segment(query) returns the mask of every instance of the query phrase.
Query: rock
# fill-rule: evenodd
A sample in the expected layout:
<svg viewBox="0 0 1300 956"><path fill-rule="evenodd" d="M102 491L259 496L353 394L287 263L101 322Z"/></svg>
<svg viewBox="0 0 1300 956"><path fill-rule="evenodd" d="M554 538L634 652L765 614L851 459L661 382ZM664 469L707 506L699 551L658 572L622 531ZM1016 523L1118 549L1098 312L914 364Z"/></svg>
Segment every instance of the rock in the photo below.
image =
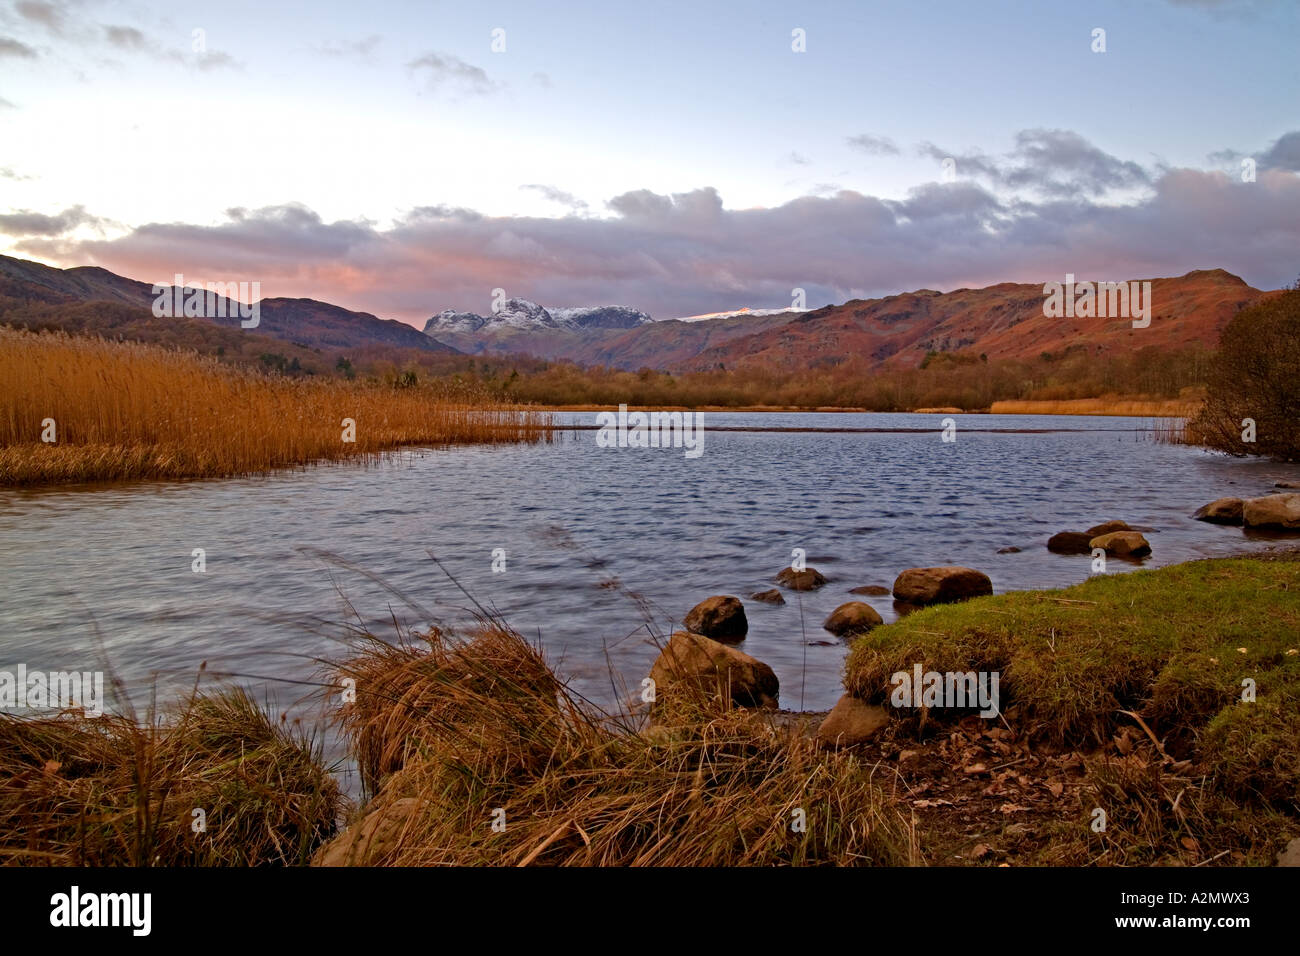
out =
<svg viewBox="0 0 1300 956"><path fill-rule="evenodd" d="M1059 554L1087 554L1091 552L1090 543L1093 536L1079 532L1064 531L1053 535L1047 542L1048 550Z"/></svg>
<svg viewBox="0 0 1300 956"><path fill-rule="evenodd" d="M736 597L717 595L708 598L698 604L687 613L683 622L687 631L718 640L738 641L744 638L748 630L747 620L742 603Z"/></svg>
<svg viewBox="0 0 1300 956"><path fill-rule="evenodd" d="M1300 489L1300 482L1277 481L1274 486L1275 488L1290 489Z"/></svg>
<svg viewBox="0 0 1300 956"><path fill-rule="evenodd" d="M1300 838L1290 840L1285 849L1277 854L1277 865L1281 867L1300 867Z"/></svg>
<svg viewBox="0 0 1300 956"><path fill-rule="evenodd" d="M1083 532L1092 538L1120 531L1130 531L1134 529L1125 522L1117 520L1111 520L1090 528Z"/></svg>
<svg viewBox="0 0 1300 956"><path fill-rule="evenodd" d="M811 567L801 571L795 571L792 567L788 567L779 573L775 582L796 591L810 591L815 590L825 585L826 579L821 573Z"/></svg>
<svg viewBox="0 0 1300 956"><path fill-rule="evenodd" d="M917 605L952 602L993 593L990 579L983 573L971 568L958 566L939 566L935 567L907 569L900 574L893 584L893 595L896 600Z"/></svg>
<svg viewBox="0 0 1300 956"><path fill-rule="evenodd" d="M883 623L883 619L875 609L864 602L854 601L842 604L833 611L823 624L824 629L839 637L865 632Z"/></svg>
<svg viewBox="0 0 1300 956"><path fill-rule="evenodd" d="M996 553L1001 554L1005 554L1020 553L1022 549L1014 546L1010 546L998 549Z"/></svg>
<svg viewBox="0 0 1300 956"><path fill-rule="evenodd" d="M850 747L861 743L876 735L889 723L890 717L888 709L880 705L869 704L846 693L839 700L816 731L815 739L820 745L828 747Z"/></svg>
<svg viewBox="0 0 1300 956"><path fill-rule="evenodd" d="M876 585L866 585L850 589L849 593L870 596L885 596L891 594L890 588Z"/></svg>
<svg viewBox="0 0 1300 956"><path fill-rule="evenodd" d="M751 594L751 600L777 605L783 605L786 603L779 590L774 588L768 590Z"/></svg>
<svg viewBox="0 0 1300 956"><path fill-rule="evenodd" d="M1246 527L1293 529L1300 529L1300 493L1281 493L1245 500L1243 504L1243 522Z"/></svg>
<svg viewBox="0 0 1300 956"><path fill-rule="evenodd" d="M394 849L402 833L427 805L429 801L408 797L398 799L370 812L359 822L348 828L320 849L313 860L311 865L328 867L372 865Z"/></svg>
<svg viewBox="0 0 1300 956"><path fill-rule="evenodd" d="M1243 520L1243 500L1235 497L1223 497L1199 508L1192 516L1195 519L1220 524L1241 525Z"/></svg>
<svg viewBox="0 0 1300 956"><path fill-rule="evenodd" d="M1118 531L1094 537L1090 543L1091 548L1100 548L1108 554L1120 557L1138 558L1151 554L1151 547L1143 535L1134 531Z"/></svg>
<svg viewBox="0 0 1300 956"><path fill-rule="evenodd" d="M650 677L655 682L656 704L671 694L673 686L680 682L693 682L710 695L718 695L741 707L776 707L779 694L779 682L774 672L768 665L738 650L701 635L679 631L674 633L651 668Z"/></svg>

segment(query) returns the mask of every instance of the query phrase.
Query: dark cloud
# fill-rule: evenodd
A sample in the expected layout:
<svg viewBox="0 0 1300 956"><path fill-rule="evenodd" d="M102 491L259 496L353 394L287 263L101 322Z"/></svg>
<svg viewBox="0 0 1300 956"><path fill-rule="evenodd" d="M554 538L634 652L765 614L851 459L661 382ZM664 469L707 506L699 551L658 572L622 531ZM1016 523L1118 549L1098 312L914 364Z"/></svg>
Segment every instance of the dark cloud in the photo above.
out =
<svg viewBox="0 0 1300 956"><path fill-rule="evenodd" d="M868 134L861 134L847 138L849 146L872 155L899 155L900 151L896 144L887 137L881 137Z"/></svg>
<svg viewBox="0 0 1300 956"><path fill-rule="evenodd" d="M999 158L979 152L954 153L927 142L917 147L919 153L941 163L946 159L953 159L957 177L981 179L997 187L1015 190L1031 190L1050 197L1098 196L1113 190L1131 189L1150 185L1151 175L1137 163L1121 160L1104 152L1075 132L1055 129L1030 129L1017 133L1014 149Z"/></svg>
<svg viewBox="0 0 1300 956"><path fill-rule="evenodd" d="M29 59L36 59L38 54L35 49L17 40L7 37L0 36L0 58L7 57Z"/></svg>
<svg viewBox="0 0 1300 956"><path fill-rule="evenodd" d="M1150 179L1146 171L1136 163L1117 159L1094 146L1076 132L1062 130L1034 129L1019 132L1012 155L1018 165L1004 172L1004 182L1012 188L1030 186L1055 195L1100 194L1112 189L1123 189L1149 185Z"/></svg>
<svg viewBox="0 0 1300 956"><path fill-rule="evenodd" d="M21 210L0 216L0 232L14 237L60 237L85 224L98 225L104 221L89 214L81 205L68 208L55 215L48 215L27 210ZM18 176L7 169L4 171L6 178L25 179L29 177Z"/></svg>
<svg viewBox="0 0 1300 956"><path fill-rule="evenodd" d="M1300 172L1300 131L1293 131L1282 136L1276 141L1263 153L1257 157L1260 165L1269 168L1273 168L1295 172Z"/></svg>
<svg viewBox="0 0 1300 956"><path fill-rule="evenodd" d="M422 77L425 84L430 90L449 90L471 94L482 95L494 92L497 88L483 69L450 54L430 52L410 62L407 68Z"/></svg>
<svg viewBox="0 0 1300 956"><path fill-rule="evenodd" d="M1196 268L1223 267L1259 287L1276 288L1293 280L1300 241L1300 175L1263 167L1253 184L1222 171L1167 169L1146 175L1145 188L1123 203L1084 194L1006 194L971 178L921 185L900 201L834 188L768 208L728 209L713 187L668 195L637 189L609 199L610 217L496 217L454 206L421 206L386 228L367 221L326 221L303 205L231 210L221 225L148 224L115 239L73 240L35 220L0 221L0 230L22 236L17 251L70 265L92 263L151 282L175 272L246 275L260 280L267 295L306 295L418 323L443 308L481 310L495 287L555 307L599 302L631 305L659 317L789 305L791 288L805 288L810 302L820 304L911 289L980 286L1002 281L1041 282L1071 273L1121 279L1179 275ZM1022 150L1056 171L1056 180L1094 185L1137 182L1134 173L1068 138L1031 134ZM1284 136L1273 149L1285 156L1293 140Z"/></svg>

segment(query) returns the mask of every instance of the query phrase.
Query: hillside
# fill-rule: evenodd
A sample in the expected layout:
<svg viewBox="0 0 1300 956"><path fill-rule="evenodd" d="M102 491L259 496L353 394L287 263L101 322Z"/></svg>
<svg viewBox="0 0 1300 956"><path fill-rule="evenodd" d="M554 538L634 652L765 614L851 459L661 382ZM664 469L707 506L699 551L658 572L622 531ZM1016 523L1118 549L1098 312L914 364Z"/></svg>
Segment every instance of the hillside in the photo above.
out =
<svg viewBox="0 0 1300 956"><path fill-rule="evenodd" d="M433 340L406 324L306 298L268 298L260 300L260 320L254 331L259 335L309 348L346 349L368 346L385 346L455 354L455 348ZM125 304L146 311L139 319L144 324L162 322L151 311L156 297L151 284L129 279L96 267L79 267L62 270L26 260L0 256L0 295L24 304L74 305L78 303L97 302ZM199 320L241 331L239 317L229 317L232 310L227 306L222 309L228 317ZM121 334L128 334L119 315L113 325ZM93 320L84 330L95 331Z"/></svg>
<svg viewBox="0 0 1300 956"><path fill-rule="evenodd" d="M857 300L808 312L776 327L710 347L681 365L683 370L703 370L720 367L791 371L834 366L854 358L879 365L918 367L928 353L962 351L994 359L1029 359L1048 353L1084 350L1093 354L1136 351L1150 346L1169 351L1197 346L1213 349L1226 322L1241 308L1267 294L1222 269L1192 271L1181 277L1150 279L1152 308L1149 327L1136 329L1126 317L1045 317L1043 285L1003 283L980 289L962 289L947 293L924 290L869 300Z"/></svg>

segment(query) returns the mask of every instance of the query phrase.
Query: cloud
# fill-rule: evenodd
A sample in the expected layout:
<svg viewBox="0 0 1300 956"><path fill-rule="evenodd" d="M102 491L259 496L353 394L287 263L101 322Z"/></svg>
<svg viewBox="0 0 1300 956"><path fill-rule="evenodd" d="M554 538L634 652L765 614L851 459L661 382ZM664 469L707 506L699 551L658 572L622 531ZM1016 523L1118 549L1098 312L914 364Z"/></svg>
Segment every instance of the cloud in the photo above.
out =
<svg viewBox="0 0 1300 956"><path fill-rule="evenodd" d="M10 101L0 96L0 109L18 109L17 105Z"/></svg>
<svg viewBox="0 0 1300 956"><path fill-rule="evenodd" d="M847 138L847 143L854 148L872 155L899 155L900 151L896 144L887 137L880 137L869 134L861 134Z"/></svg>
<svg viewBox="0 0 1300 956"><path fill-rule="evenodd" d="M34 177L18 173L10 167L2 167L0 170L0 178L16 181L31 181Z"/></svg>
<svg viewBox="0 0 1300 956"><path fill-rule="evenodd" d="M497 88L483 69L449 54L430 52L410 62L407 67L414 73L421 75L428 89L433 90L449 89L470 94L485 95L494 92Z"/></svg>
<svg viewBox="0 0 1300 956"><path fill-rule="evenodd" d="M995 187L1012 190L1029 190L1043 195L1061 198L1101 195L1111 191L1145 187L1151 185L1151 175L1140 164L1119 159L1101 150L1073 131L1054 129L1030 129L1018 132L1013 150L1000 157L992 157L978 151L961 154L951 152L927 142L917 145L918 153L940 162L952 158L958 178L982 179Z"/></svg>
<svg viewBox="0 0 1300 956"><path fill-rule="evenodd" d="M318 45L316 49L321 53L327 56L339 58L347 57L370 60L377 46L383 41L379 35L370 35L358 40L344 41L333 41Z"/></svg>
<svg viewBox="0 0 1300 956"><path fill-rule="evenodd" d="M1300 175L1263 167L1253 184L1225 172L1180 168L1146 173L1146 185L1121 202L1085 194L1003 193L1000 185L969 178L918 186L902 199L885 199L827 185L825 191L766 208L730 209L712 186L674 194L635 189L609 199L605 216L494 216L452 205L418 207L387 226L360 220L327 221L301 204L229 211L216 226L150 222L115 238L79 238L35 220L0 221L0 230L18 236L17 252L69 265L96 264L149 282L180 272L258 278L266 295L308 296L416 323L446 308L483 311L495 287L555 307L599 303L626 303L659 317L789 305L791 288L802 287L816 305L912 289L984 286L1003 281L1038 282L1073 274L1113 280L1178 275L1197 268L1223 267L1258 287L1276 288L1293 280L1300 241ZM1070 138L1029 132L1021 152L1053 170L1052 181L1110 184L1137 182L1136 173ZM1024 161L998 162L1001 176L1024 167ZM553 187L531 184L541 194L566 195ZM1294 141L1282 136L1279 155Z"/></svg>
<svg viewBox="0 0 1300 956"><path fill-rule="evenodd" d="M1282 136L1276 141L1264 152L1258 156L1259 164L1265 167L1300 172L1300 131L1293 131Z"/></svg>
<svg viewBox="0 0 1300 956"><path fill-rule="evenodd" d="M564 206L576 213L585 213L589 208L586 202L577 198L573 194L545 184L528 184L518 187L522 189L536 191L545 198Z"/></svg>
<svg viewBox="0 0 1300 956"><path fill-rule="evenodd" d="M112 25L104 25L104 30L106 38L110 44L120 49L129 50L143 50L151 46L142 32L132 27Z"/></svg>
<svg viewBox="0 0 1300 956"><path fill-rule="evenodd" d="M0 58L8 57L28 59L35 59L38 55L35 49L17 40L7 37L0 36Z"/></svg>
<svg viewBox="0 0 1300 956"><path fill-rule="evenodd" d="M50 32L57 35L63 33L64 21L64 11L54 4L37 0L22 0L15 4L15 9L21 17L30 22L38 24L44 27Z"/></svg>
<svg viewBox="0 0 1300 956"><path fill-rule="evenodd" d="M87 213L83 206L72 206L53 216L26 210L20 210L11 214L0 215L0 233L15 237L57 237L65 235L82 225L100 225L105 221ZM4 171L6 178L19 179L29 178L13 174L11 170Z"/></svg>

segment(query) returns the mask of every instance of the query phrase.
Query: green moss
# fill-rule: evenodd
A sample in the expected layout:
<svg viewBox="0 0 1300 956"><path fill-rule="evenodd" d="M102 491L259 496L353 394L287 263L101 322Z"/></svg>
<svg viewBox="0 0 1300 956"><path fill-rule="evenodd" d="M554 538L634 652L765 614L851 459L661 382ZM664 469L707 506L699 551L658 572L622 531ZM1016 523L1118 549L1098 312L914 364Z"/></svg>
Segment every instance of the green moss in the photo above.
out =
<svg viewBox="0 0 1300 956"><path fill-rule="evenodd" d="M1122 725L1134 725L1121 711L1137 711L1171 755L1198 755L1220 774L1229 789L1284 803L1300 802L1300 563L1242 558L1200 561L1155 570L1100 576L1063 590L1009 593L920 611L858 639L846 664L845 684L851 693L870 701L887 701L890 676L920 663L926 671L999 671L1001 709L1011 724L1062 745L1084 748L1108 739ZM1243 702L1243 680L1254 680L1256 701ZM923 717L940 721L966 713L933 710Z"/></svg>

